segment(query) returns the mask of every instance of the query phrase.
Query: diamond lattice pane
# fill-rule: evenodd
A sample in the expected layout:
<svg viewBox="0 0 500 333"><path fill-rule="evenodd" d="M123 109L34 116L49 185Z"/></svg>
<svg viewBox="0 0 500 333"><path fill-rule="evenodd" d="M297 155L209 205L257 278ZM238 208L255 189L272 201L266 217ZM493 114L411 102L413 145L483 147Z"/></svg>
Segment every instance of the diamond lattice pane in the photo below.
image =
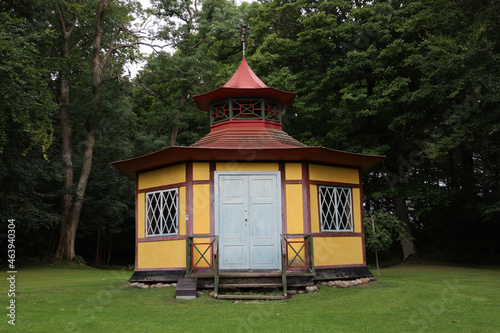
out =
<svg viewBox="0 0 500 333"><path fill-rule="evenodd" d="M352 210L351 188L348 188L319 186L319 194L321 214L321 223L322 231L353 231Z"/></svg>
<svg viewBox="0 0 500 333"><path fill-rule="evenodd" d="M178 230L178 200L177 189L172 189L161 191L146 193L146 236L159 235L168 235L177 234Z"/></svg>

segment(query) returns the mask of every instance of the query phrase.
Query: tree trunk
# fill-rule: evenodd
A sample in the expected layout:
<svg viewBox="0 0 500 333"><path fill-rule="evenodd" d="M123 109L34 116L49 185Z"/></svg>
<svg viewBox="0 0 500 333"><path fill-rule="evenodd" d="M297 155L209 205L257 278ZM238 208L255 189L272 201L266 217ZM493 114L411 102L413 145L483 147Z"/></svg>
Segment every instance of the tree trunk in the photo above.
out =
<svg viewBox="0 0 500 333"><path fill-rule="evenodd" d="M106 264L106 266L109 266L111 256L112 246L112 236L110 236L110 240L109 247L108 256Z"/></svg>
<svg viewBox="0 0 500 333"><path fill-rule="evenodd" d="M87 131L84 156L82 169L76 191L73 197L73 201L70 212L67 218L62 221L60 239L58 249L55 256L55 259L60 260L73 260L75 257L75 245L76 231L78 226L83 204L86 189L92 165L93 149L95 142L95 129L91 124L87 124Z"/></svg>
<svg viewBox="0 0 500 333"><path fill-rule="evenodd" d="M59 243L55 256L56 259L61 260L72 260L74 257L74 251L70 250L71 241L68 237L69 233L71 214L73 203L73 196L72 192L73 180L73 166L72 159L71 136L71 127L69 121L69 116L67 112L67 107L69 103L69 87L67 83L66 74L62 72L61 77L61 91L60 102L61 124L62 157L64 180L64 187L63 204L61 222L61 229Z"/></svg>
<svg viewBox="0 0 500 333"><path fill-rule="evenodd" d="M101 231L100 227L98 227L97 234L97 243L96 247L95 262L96 267L99 267L100 265L100 255L99 257L100 249L100 241Z"/></svg>
<svg viewBox="0 0 500 333"><path fill-rule="evenodd" d="M172 129L171 140L170 145L173 146L175 145L177 136L178 135L179 125L179 121L181 114L185 111L188 95L187 89L183 89L182 91L181 102L179 110L177 114L176 115Z"/></svg>
<svg viewBox="0 0 500 333"><path fill-rule="evenodd" d="M378 251L375 250L375 255L377 271L377 276L380 277L379 265L378 256ZM375 222L375 218L373 217L372 216L371 221L373 233L374 237L376 235Z"/></svg>
<svg viewBox="0 0 500 333"><path fill-rule="evenodd" d="M60 109L61 131L61 155L63 166L64 183L63 187L64 191L63 200L60 235L58 247L55 255L55 259L60 260L71 260L75 257L74 250L71 250L71 240L68 231L71 227L70 222L73 199L72 189L74 176L73 172L72 153L71 140L72 142L72 132L69 119L68 108L70 101L70 92L68 76L68 59L70 52L68 41L70 33L66 29L64 22L61 15L60 23L62 35L64 40L61 51L61 55L63 59L62 67L60 73L60 77L58 101Z"/></svg>
<svg viewBox="0 0 500 333"><path fill-rule="evenodd" d="M399 193L393 199L395 210L396 217L405 224L402 226L400 231L402 236L401 240L401 244L403 252L403 261L406 261L418 255L417 249L415 245L411 230L411 227L409 222L408 213L405 200Z"/></svg>

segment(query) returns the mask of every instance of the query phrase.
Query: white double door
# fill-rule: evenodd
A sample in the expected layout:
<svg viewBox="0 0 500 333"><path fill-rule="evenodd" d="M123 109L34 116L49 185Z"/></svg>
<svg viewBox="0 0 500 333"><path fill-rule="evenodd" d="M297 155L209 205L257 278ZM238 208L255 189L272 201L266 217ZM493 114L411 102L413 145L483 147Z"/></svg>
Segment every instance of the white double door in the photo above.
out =
<svg viewBox="0 0 500 333"><path fill-rule="evenodd" d="M216 172L215 177L216 232L219 236L219 265L221 270L249 270L260 269L273 270L281 268L280 251L281 220L280 181L279 172Z"/></svg>

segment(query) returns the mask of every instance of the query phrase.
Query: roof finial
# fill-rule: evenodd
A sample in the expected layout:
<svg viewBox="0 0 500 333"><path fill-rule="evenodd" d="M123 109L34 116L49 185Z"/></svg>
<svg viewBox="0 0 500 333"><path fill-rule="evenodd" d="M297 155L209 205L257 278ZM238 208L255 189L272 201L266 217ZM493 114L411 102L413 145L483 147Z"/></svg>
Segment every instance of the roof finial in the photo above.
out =
<svg viewBox="0 0 500 333"><path fill-rule="evenodd" d="M235 37L233 41L233 47L236 47L236 41L238 40L242 42L243 52L243 58L245 58L246 44L246 42L251 40L252 42L252 47L255 47L254 38L253 34L251 33L251 29L250 25L245 23L243 19L242 26L238 25L235 33ZM246 36L249 32L250 36ZM241 37L240 39L240 35L241 33Z"/></svg>

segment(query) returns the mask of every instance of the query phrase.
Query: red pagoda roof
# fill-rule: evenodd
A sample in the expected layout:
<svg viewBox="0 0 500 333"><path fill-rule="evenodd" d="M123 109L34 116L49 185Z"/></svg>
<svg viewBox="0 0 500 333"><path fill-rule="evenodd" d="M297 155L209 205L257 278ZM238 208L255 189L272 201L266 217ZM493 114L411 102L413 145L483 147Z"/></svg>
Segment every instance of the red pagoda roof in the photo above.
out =
<svg viewBox="0 0 500 333"><path fill-rule="evenodd" d="M248 120L244 121L229 121L210 126L212 131L203 138L189 147L217 148L234 149L246 148L261 149L301 147L307 147L308 146L293 138L282 130L282 124L274 122L258 120Z"/></svg>
<svg viewBox="0 0 500 333"><path fill-rule="evenodd" d="M239 67L235 73L232 77L223 87L228 88L250 89L269 88L266 84L263 83L253 71L248 64L245 58L244 58Z"/></svg>
<svg viewBox="0 0 500 333"><path fill-rule="evenodd" d="M252 70L244 58L236 72L232 77L225 85L214 90L200 95L193 96L194 101L199 109L208 112L210 109L210 103L219 100L230 97L262 97L279 100L283 109L287 108L292 106L296 95L295 93L287 92L272 88L263 83Z"/></svg>

